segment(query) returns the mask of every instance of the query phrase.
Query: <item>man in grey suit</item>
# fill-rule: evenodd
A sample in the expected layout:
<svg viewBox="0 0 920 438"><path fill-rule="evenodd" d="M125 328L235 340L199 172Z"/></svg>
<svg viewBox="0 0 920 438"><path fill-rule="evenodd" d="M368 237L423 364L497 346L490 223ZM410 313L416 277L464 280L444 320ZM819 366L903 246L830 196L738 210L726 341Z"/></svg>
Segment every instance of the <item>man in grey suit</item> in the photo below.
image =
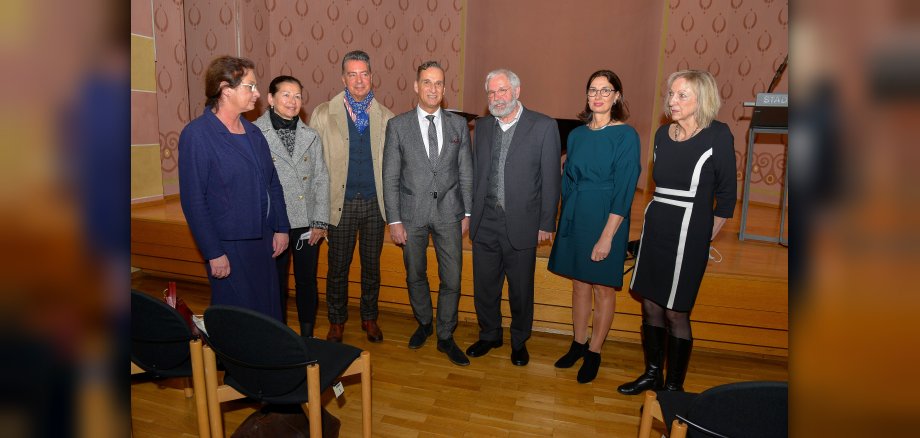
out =
<svg viewBox="0 0 920 438"><path fill-rule="evenodd" d="M503 280L508 279L508 294L511 313L511 363L522 367L530 361L525 344L531 333L533 321L535 260L537 244L551 239L556 225L556 215L560 194L560 140L557 123L547 116L527 109L518 101L521 86L518 76L509 70L499 69L488 73L485 84L491 115L476 120L474 151L474 192L470 231L473 247L474 302L480 329L479 339L465 351L470 357L478 357L503 344L501 306Z"/></svg>
<svg viewBox="0 0 920 438"><path fill-rule="evenodd" d="M393 118L387 124L384 152L383 179L385 209L392 242L403 247L410 303L419 326L409 340L409 348L419 349L432 333L433 310L427 272L427 248L430 235L434 243L439 276L437 323L438 350L445 353L455 365L468 365L469 361L453 340L453 332L457 326L462 258L462 235L467 232L472 204L472 167L469 132L465 118L443 111L440 107L444 92L444 71L436 61L430 61L419 65L414 88L418 95L418 107Z"/></svg>

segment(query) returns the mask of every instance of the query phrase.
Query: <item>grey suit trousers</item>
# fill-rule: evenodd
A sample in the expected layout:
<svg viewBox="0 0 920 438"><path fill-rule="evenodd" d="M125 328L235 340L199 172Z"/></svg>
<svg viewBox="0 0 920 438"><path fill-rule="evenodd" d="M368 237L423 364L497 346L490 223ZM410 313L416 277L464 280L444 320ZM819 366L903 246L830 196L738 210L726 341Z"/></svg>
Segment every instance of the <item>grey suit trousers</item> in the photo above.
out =
<svg viewBox="0 0 920 438"><path fill-rule="evenodd" d="M404 223L407 233L407 241L403 249L404 262L407 270L407 283L410 301L414 314L419 324L431 324L433 317L432 303L427 273L427 249L430 235L433 242L438 263L438 271L440 283L438 290L436 333L439 340L450 339L457 325L462 261L461 225L459 221L450 223L432 223L422 226L412 226Z"/></svg>

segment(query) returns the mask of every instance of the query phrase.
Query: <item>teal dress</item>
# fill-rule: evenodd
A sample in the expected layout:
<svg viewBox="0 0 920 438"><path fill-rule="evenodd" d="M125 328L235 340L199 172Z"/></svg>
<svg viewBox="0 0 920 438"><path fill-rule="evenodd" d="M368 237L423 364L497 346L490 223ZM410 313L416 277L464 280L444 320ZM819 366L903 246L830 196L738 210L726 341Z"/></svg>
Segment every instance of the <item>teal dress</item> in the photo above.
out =
<svg viewBox="0 0 920 438"><path fill-rule="evenodd" d="M596 131L584 126L578 127L569 134L567 145L567 156L563 170L562 187L562 208L556 235L547 268L556 274L589 283L621 288L623 281L624 264L629 233L630 210L640 170L640 144L638 134L630 125L610 125ZM596 262L591 260L591 254L611 213L624 217L614 236L609 254L606 259Z"/></svg>

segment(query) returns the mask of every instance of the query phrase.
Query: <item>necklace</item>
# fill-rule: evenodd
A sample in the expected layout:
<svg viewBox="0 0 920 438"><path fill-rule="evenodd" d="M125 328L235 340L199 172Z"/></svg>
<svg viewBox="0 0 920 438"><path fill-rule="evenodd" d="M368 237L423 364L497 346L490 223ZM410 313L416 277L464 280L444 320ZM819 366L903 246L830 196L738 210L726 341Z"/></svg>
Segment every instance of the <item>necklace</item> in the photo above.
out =
<svg viewBox="0 0 920 438"><path fill-rule="evenodd" d="M602 129L608 126L614 122L615 121L611 119L611 120L604 124L600 126L594 126L594 121L592 120L588 125L589 129L597 131Z"/></svg>
<svg viewBox="0 0 920 438"><path fill-rule="evenodd" d="M691 138L697 134L700 130L699 126L689 135L682 140L679 139L679 134L684 131L683 130L680 126L679 124L675 123L674 126L675 126L673 134L673 140L676 141L685 141L690 138Z"/></svg>

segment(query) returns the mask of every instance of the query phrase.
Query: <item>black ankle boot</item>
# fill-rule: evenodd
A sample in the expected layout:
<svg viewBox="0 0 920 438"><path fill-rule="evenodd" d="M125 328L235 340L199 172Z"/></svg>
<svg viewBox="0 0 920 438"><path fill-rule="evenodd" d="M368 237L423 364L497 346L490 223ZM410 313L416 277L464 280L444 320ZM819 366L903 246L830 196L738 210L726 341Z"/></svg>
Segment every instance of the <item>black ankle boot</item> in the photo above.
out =
<svg viewBox="0 0 920 438"><path fill-rule="evenodd" d="M567 353L554 363L555 368L569 368L573 366L575 362L582 358L588 349L588 342L580 344L573 340Z"/></svg>
<svg viewBox="0 0 920 438"><path fill-rule="evenodd" d="M633 381L619 386L617 389L621 394L630 395L636 395L648 390L658 390L663 387L664 377L663 367L665 354L666 328L658 327L646 324L642 324L642 343L645 360L645 372Z"/></svg>
<svg viewBox="0 0 920 438"><path fill-rule="evenodd" d="M664 386L664 390L669 391L683 391L683 385L688 367L690 355L692 348L692 340L677 338L673 336L668 336L668 343L667 373Z"/></svg>
<svg viewBox="0 0 920 438"><path fill-rule="evenodd" d="M580 383L587 383L594 380L598 372L601 361L601 354L586 349L583 358L583 363L577 375L577 381Z"/></svg>
<svg viewBox="0 0 920 438"><path fill-rule="evenodd" d="M302 337L307 338L314 338L314 323L305 323L301 322L300 325L301 330L300 333Z"/></svg>

